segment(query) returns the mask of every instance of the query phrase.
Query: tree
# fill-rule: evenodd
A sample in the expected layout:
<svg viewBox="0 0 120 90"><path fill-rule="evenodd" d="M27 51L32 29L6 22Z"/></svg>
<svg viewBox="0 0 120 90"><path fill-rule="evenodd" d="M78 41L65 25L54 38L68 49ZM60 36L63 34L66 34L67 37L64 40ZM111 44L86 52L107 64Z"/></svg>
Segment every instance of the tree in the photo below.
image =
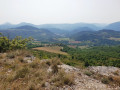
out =
<svg viewBox="0 0 120 90"><path fill-rule="evenodd" d="M0 33L0 52L4 52L8 50L12 50L21 49L25 49L28 42L29 42L34 39L31 38L31 37L23 39L21 36L18 36L11 40Z"/></svg>

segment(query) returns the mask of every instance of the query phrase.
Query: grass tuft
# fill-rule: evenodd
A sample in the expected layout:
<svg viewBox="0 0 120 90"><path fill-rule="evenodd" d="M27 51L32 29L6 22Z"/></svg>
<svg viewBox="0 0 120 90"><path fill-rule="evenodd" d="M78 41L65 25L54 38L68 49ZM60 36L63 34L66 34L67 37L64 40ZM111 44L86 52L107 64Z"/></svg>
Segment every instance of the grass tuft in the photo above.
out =
<svg viewBox="0 0 120 90"><path fill-rule="evenodd" d="M64 70L59 70L59 71L56 75L52 80L53 83L57 86L71 85L74 84L74 74L67 73L66 74Z"/></svg>
<svg viewBox="0 0 120 90"><path fill-rule="evenodd" d="M7 58L11 59L15 58L15 53L8 53L7 56Z"/></svg>
<svg viewBox="0 0 120 90"><path fill-rule="evenodd" d="M15 77L15 79L22 78L23 78L29 73L29 69L27 67L23 67L23 68L17 71Z"/></svg>

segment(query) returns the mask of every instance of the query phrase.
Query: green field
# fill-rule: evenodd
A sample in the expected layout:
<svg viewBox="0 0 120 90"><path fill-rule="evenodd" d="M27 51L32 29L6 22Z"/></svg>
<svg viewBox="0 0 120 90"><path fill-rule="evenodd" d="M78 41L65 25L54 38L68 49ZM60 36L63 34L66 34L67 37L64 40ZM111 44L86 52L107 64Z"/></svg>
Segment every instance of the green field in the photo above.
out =
<svg viewBox="0 0 120 90"><path fill-rule="evenodd" d="M58 38L59 41L75 41L69 38Z"/></svg>

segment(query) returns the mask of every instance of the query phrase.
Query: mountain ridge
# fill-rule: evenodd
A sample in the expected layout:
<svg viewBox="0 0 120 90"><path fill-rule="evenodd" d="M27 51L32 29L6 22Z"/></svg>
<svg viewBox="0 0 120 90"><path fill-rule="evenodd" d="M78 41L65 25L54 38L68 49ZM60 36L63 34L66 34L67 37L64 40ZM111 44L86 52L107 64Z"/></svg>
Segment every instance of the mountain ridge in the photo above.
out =
<svg viewBox="0 0 120 90"><path fill-rule="evenodd" d="M30 25L38 28L56 28L64 30L66 30L70 31L75 29L79 27L87 27L91 28L95 30L98 30L104 27L100 26L102 25L98 23L97 24L91 23L81 23L83 22L79 23L75 23L71 24L67 23L63 24L43 24L37 25L29 23L23 22L22 23L16 24L9 24L11 23L7 24L2 24L0 25L0 29L4 29L13 28L26 25Z"/></svg>
<svg viewBox="0 0 120 90"><path fill-rule="evenodd" d="M8 29L4 30L0 30L1 33L3 33L3 35L7 36L9 33L9 37L10 35L12 39L13 38L16 36L22 36L24 38L32 37L37 40L44 41L54 41L54 38L59 37L57 35L53 33L46 29L40 29L32 26L26 25L24 26L22 26L15 28Z"/></svg>

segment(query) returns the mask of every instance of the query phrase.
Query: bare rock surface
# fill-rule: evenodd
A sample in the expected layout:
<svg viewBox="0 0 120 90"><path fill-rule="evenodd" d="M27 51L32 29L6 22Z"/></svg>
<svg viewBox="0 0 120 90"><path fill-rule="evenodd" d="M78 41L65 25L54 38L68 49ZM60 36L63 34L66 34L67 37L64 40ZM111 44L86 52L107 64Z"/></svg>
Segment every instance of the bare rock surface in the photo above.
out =
<svg viewBox="0 0 120 90"><path fill-rule="evenodd" d="M89 70L95 72L96 73L100 73L98 74L109 76L110 75L114 75L115 71L116 73L117 71L120 76L120 68L110 66L106 67L108 66L93 66L89 67Z"/></svg>
<svg viewBox="0 0 120 90"><path fill-rule="evenodd" d="M22 60L29 62L27 63L32 63L33 59L34 61L36 57L32 56L28 56L30 57L24 57L24 59Z"/></svg>
<svg viewBox="0 0 120 90"><path fill-rule="evenodd" d="M84 69L79 69L68 65L62 64L62 65L57 66L61 68L62 68L66 71L64 72L69 72L73 73L74 71L75 79L75 84L71 86L70 87L65 89L66 88L61 88L57 90L119 90L120 88L119 87L113 88L105 84L104 84L100 81L92 78L84 74ZM93 72L95 70L99 70L100 68L100 71L103 75L104 72L105 75L109 73L107 72L112 72L119 69L120 68L112 67L101 67L101 69L98 65L98 67L91 67L90 68L91 71L92 69L93 68Z"/></svg>
<svg viewBox="0 0 120 90"><path fill-rule="evenodd" d="M62 68L67 72L71 72L75 71L76 72L81 70L79 69L65 64L61 64L63 65L58 65L58 67Z"/></svg>

